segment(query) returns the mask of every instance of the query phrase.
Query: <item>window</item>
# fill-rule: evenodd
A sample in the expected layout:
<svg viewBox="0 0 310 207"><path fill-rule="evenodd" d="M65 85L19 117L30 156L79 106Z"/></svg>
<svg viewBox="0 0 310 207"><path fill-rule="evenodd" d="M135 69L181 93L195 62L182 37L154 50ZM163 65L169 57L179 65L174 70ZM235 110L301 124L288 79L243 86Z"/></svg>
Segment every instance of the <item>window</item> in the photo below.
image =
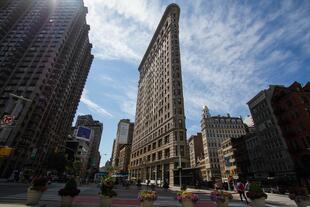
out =
<svg viewBox="0 0 310 207"><path fill-rule="evenodd" d="M179 133L179 140L181 140L182 142L183 138L183 132L181 130Z"/></svg>
<svg viewBox="0 0 310 207"><path fill-rule="evenodd" d="M158 142L158 146L159 148L162 144L162 139L159 139Z"/></svg>
<svg viewBox="0 0 310 207"><path fill-rule="evenodd" d="M158 154L158 160L161 160L162 158L162 151L159 151Z"/></svg>
<svg viewBox="0 0 310 207"><path fill-rule="evenodd" d="M185 154L185 150L183 149L185 149L183 145L181 145L180 148L181 157L182 156L186 155Z"/></svg>
<svg viewBox="0 0 310 207"><path fill-rule="evenodd" d="M166 150L165 148L164 154L165 158L169 158L170 156L170 149L168 147Z"/></svg>
<svg viewBox="0 0 310 207"><path fill-rule="evenodd" d="M165 144L169 143L169 135L168 135L166 136L165 136L164 140L165 138Z"/></svg>

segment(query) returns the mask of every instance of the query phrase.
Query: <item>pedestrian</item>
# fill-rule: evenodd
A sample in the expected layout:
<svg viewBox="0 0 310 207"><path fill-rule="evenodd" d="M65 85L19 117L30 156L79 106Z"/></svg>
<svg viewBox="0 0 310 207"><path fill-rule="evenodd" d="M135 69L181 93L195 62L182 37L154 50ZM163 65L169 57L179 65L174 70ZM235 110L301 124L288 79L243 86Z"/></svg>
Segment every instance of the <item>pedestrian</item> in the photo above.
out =
<svg viewBox="0 0 310 207"><path fill-rule="evenodd" d="M251 185L250 180L247 180L246 184L245 185L245 191L249 191L250 185L250 183Z"/></svg>
<svg viewBox="0 0 310 207"><path fill-rule="evenodd" d="M163 184L164 191L167 192L169 188L168 180L166 178Z"/></svg>
<svg viewBox="0 0 310 207"><path fill-rule="evenodd" d="M236 187L237 190L239 194L241 200L243 203L243 198L242 198L243 196L246 202L247 205L248 203L248 201L245 195L245 185L240 181L238 181Z"/></svg>
<svg viewBox="0 0 310 207"><path fill-rule="evenodd" d="M17 182L19 181L19 171L18 170L14 170L14 181Z"/></svg>

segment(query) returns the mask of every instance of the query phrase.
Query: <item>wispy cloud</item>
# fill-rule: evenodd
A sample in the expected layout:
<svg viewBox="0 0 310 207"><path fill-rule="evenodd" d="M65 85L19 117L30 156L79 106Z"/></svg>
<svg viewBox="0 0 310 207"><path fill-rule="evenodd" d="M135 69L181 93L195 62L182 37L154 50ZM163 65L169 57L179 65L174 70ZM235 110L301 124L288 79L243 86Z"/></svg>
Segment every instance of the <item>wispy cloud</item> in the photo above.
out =
<svg viewBox="0 0 310 207"><path fill-rule="evenodd" d="M84 89L81 97L81 102L85 104L89 110L99 114L106 117L108 116L109 117L113 117L113 115L106 110L90 99L89 100L88 93L87 89Z"/></svg>
<svg viewBox="0 0 310 207"><path fill-rule="evenodd" d="M180 29L181 57L183 74L184 90L187 118L193 120L199 120L202 107L207 103L212 112L216 113L248 114L246 102L260 90L266 88L268 84L276 84L280 81L290 79L302 69L304 61L309 58L310 30L310 15L309 11L310 5L309 1L293 1L289 0L277 1L227 1L213 0L207 1L198 0L194 1L180 1L181 10ZM116 59L138 65L149 43L164 10L167 5L164 1L153 1L133 0L129 1L107 0L84 0L89 9L88 21L91 26L91 40L94 44L94 52L96 57L103 59ZM121 110L131 114L135 111L136 90L131 90L127 93L123 91L119 94L111 94L120 102Z"/></svg>
<svg viewBox="0 0 310 207"><path fill-rule="evenodd" d="M116 103L119 108L119 112L118 116L123 117L124 117L124 113L131 118L134 119L136 108L137 88L136 84L130 83L130 82L125 85L120 82L121 83L116 83L111 86L111 90L108 91L110 92L106 92L102 93L103 96Z"/></svg>
<svg viewBox="0 0 310 207"><path fill-rule="evenodd" d="M94 51L96 56L103 59L124 59L124 60L136 63L141 60L141 56L148 44L150 36L160 18L160 14L163 9L157 1L149 2L141 0L122 1L114 0L85 0L85 3L89 10L89 13L87 19L90 24L92 29L90 34L91 40L94 44Z"/></svg>

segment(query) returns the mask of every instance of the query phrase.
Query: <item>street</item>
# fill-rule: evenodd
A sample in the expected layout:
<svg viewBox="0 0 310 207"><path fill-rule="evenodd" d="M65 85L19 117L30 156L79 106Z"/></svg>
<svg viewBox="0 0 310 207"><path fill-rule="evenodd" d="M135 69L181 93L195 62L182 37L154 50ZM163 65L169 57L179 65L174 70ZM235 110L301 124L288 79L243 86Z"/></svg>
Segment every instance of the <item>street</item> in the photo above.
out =
<svg viewBox="0 0 310 207"><path fill-rule="evenodd" d="M3 207L25 206L27 185L18 183L0 183L0 206ZM79 188L81 192L79 196L75 197L74 202L74 207L99 206L99 188L94 184L80 186ZM135 207L139 206L139 201L137 200L138 190L136 186L131 186L128 190L121 186L117 186L115 190L119 196L113 198L113 207ZM60 198L58 195L58 190L63 187L64 184L58 183L54 183L49 186L48 190L44 193L38 206L53 207L60 206ZM157 188L158 198L154 204L158 207L169 207L182 206L175 200L176 188L171 188L168 192L164 192L161 188ZM268 194L267 207L282 207L284 206L291 207L295 206L293 201L289 200L285 195ZM199 200L194 207L215 207L215 205L207 194L211 191L205 190L200 190L188 189L189 191L193 191L199 194ZM239 201L238 195L234 195L234 199L230 202L229 206L234 207L240 207L247 205Z"/></svg>

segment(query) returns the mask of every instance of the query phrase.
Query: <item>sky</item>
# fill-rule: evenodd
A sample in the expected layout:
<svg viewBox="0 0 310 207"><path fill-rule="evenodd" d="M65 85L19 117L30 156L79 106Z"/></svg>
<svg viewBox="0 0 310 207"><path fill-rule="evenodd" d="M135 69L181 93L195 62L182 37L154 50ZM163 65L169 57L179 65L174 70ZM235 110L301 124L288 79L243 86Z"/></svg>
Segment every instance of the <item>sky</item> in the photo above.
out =
<svg viewBox="0 0 310 207"><path fill-rule="evenodd" d="M184 99L186 117L187 137L200 131L200 121L202 106L207 105L212 115L225 115L229 113L233 116L242 116L245 120L250 113L246 103L261 90L266 89L270 85L283 85L288 86L295 81L305 84L310 78L310 1L288 0L270 0L252 1L230 0L194 0L190 1L144 0L83 0L88 9L87 21L90 26L90 40L93 45L94 60L78 108L77 115L91 114L93 118L102 122L104 126L100 147L102 166L111 156L113 140L116 135L117 124L120 119L128 118L134 121L138 82L139 76L138 67L166 7L171 3L177 3L181 9L179 29Z"/></svg>

